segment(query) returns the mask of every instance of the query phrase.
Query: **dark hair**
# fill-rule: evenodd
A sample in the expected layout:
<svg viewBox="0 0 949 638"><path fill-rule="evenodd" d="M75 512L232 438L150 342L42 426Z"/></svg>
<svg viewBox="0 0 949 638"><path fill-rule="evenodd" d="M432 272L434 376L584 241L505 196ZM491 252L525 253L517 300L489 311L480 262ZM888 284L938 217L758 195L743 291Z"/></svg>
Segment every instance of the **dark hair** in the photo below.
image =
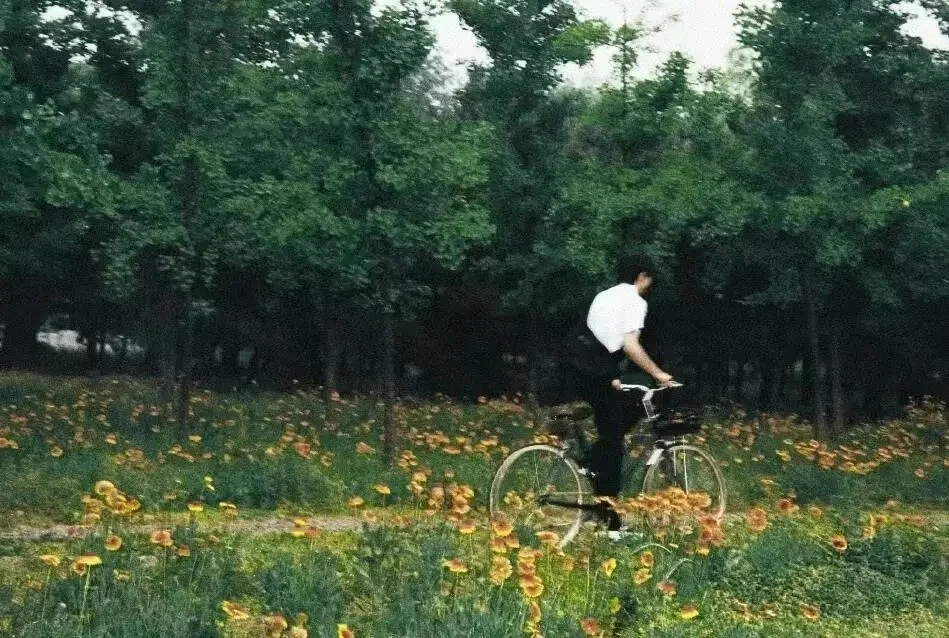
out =
<svg viewBox="0 0 949 638"><path fill-rule="evenodd" d="M651 258L641 253L627 253L621 255L618 259L616 264L617 278L620 283L634 283L640 274L644 273L652 278L655 274L655 264Z"/></svg>

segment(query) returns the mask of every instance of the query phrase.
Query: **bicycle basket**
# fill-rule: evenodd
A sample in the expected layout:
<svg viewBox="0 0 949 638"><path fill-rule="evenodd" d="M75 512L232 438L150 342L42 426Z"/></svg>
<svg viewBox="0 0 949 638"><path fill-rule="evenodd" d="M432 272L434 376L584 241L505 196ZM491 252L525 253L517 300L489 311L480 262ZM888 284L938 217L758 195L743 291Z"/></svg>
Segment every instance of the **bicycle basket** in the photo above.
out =
<svg viewBox="0 0 949 638"><path fill-rule="evenodd" d="M663 416L653 424L653 433L659 437L674 437L697 433L701 430L702 424L702 419L699 414L684 412L675 412L667 416Z"/></svg>

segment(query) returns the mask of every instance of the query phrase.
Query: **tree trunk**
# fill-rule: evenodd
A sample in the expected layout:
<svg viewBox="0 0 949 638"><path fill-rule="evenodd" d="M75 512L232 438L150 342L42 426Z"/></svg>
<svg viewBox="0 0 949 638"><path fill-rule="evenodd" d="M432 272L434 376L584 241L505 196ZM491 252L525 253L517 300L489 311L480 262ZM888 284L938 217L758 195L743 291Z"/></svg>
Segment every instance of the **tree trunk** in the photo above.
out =
<svg viewBox="0 0 949 638"><path fill-rule="evenodd" d="M542 369L542 351L539 325L532 311L528 324L530 328L527 344L527 404L533 414L538 410Z"/></svg>
<svg viewBox="0 0 949 638"><path fill-rule="evenodd" d="M339 321L335 309L325 307L326 315L323 334L323 384L326 401L334 401L338 398L339 382L339 374L342 351L342 342Z"/></svg>
<svg viewBox="0 0 949 638"><path fill-rule="evenodd" d="M395 322L394 309L388 307L383 315L382 344L382 374L383 396L385 408L385 417L383 437L383 450L385 457L390 464L394 464L397 452L398 426L395 413L396 401L395 352L395 343L394 326Z"/></svg>
<svg viewBox="0 0 949 638"><path fill-rule="evenodd" d="M180 328L182 334L180 360L180 372L178 382L178 396L176 416L179 427L183 427L189 421L190 403L190 395L194 362L193 351L195 326L193 313L191 307L191 294L186 294L182 303Z"/></svg>
<svg viewBox="0 0 949 638"><path fill-rule="evenodd" d="M177 322L177 311L176 294L168 277L163 275L156 288L157 298L156 335L158 376L161 389L162 402L169 402L173 396L176 380Z"/></svg>
<svg viewBox="0 0 949 638"><path fill-rule="evenodd" d="M93 373L98 371L100 361L98 351L98 335L93 331L90 330L85 332L86 344L86 353L88 370Z"/></svg>
<svg viewBox="0 0 949 638"><path fill-rule="evenodd" d="M843 431L845 420L845 405L842 384L842 367L840 341L840 317L835 317L831 326L830 345L830 366L831 398L833 417L833 430L835 435Z"/></svg>
<svg viewBox="0 0 949 638"><path fill-rule="evenodd" d="M811 369L810 380L812 384L811 396L813 401L814 417L814 434L817 439L826 439L827 427L821 368L820 343L816 294L811 280L805 280L804 297Z"/></svg>

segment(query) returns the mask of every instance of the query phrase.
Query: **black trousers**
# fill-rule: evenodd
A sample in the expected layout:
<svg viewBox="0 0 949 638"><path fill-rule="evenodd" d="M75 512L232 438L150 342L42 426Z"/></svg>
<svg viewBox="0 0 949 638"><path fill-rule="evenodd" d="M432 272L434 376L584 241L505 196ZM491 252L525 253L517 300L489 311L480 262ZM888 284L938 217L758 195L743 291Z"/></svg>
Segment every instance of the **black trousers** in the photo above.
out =
<svg viewBox="0 0 949 638"><path fill-rule="evenodd" d="M622 351L611 355L598 343L586 337L571 344L566 362L566 370L578 395L592 406L598 437L591 450L590 470L594 472L593 485L595 493L600 496L617 496L622 487L623 438L643 414L640 394L617 391L611 387L611 381L620 377L618 364L625 358Z"/></svg>

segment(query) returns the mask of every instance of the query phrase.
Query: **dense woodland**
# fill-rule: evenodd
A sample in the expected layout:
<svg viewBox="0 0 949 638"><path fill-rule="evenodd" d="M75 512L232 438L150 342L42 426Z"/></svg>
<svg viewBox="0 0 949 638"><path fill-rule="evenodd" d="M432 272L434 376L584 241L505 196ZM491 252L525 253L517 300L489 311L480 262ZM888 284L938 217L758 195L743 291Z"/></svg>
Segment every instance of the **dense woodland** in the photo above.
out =
<svg viewBox="0 0 949 638"><path fill-rule="evenodd" d="M405 2L374 8L369 0L0 0L0 313L3 366L30 367L45 359L36 335L44 324L79 330L89 345L80 369L156 375L185 400L194 380L249 378L273 388L304 382L346 392L379 391L383 397L441 392L460 397L520 392L547 402L565 399L557 364L558 345L583 316L594 293L613 282L612 263L623 250L645 251L661 264L645 334L647 348L703 402L734 401L755 409L796 409L814 417L819 433L899 407L912 396L948 393L949 345L949 55L904 34L900 3L886 0L789 0L736 15L748 67L695 73L686 57L673 54L652 79L636 79L644 27L632 23L618 30L582 17L564 0L449 0L443 8ZM491 57L487 65L471 65L467 84L450 92L434 56L431 17L445 8L456 12ZM573 90L561 81L565 63L586 64L597 46L615 52L615 82L596 91ZM125 334L146 349L141 360L103 359L103 341ZM947 34L949 6L942 0L920 0ZM250 347L250 370L238 366L238 351Z"/></svg>

